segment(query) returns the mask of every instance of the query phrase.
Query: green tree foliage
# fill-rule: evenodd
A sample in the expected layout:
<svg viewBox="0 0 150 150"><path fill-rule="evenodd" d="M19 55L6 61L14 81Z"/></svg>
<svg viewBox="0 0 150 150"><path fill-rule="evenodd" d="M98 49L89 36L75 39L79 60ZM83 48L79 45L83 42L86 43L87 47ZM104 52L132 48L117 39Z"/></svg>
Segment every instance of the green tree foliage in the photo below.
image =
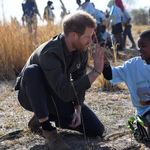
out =
<svg viewBox="0 0 150 150"><path fill-rule="evenodd" d="M149 13L147 7L143 7L145 8L135 9L131 10L132 22L133 23L137 25L148 25L149 15Z"/></svg>

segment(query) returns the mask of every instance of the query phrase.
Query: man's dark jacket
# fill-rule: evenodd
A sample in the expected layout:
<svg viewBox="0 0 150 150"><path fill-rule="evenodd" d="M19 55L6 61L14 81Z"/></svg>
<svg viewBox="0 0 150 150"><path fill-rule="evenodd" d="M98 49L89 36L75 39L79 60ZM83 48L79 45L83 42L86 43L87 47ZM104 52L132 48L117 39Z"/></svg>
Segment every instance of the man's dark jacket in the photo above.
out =
<svg viewBox="0 0 150 150"><path fill-rule="evenodd" d="M88 51L84 51L76 50L71 53L69 51L67 47L65 41L64 36L63 34L59 34L51 39L51 40L43 44L36 49L32 54L25 65L16 81L15 90L19 90L20 85L20 81L26 67L32 64L36 64L42 69L43 75L44 84L46 85L46 89L50 94L54 94L58 95L61 99L67 102L69 101L73 101L74 105L78 105L78 104L82 105L84 100L85 94L85 90L89 88L90 88L91 85L88 77L86 74L86 68L88 57ZM73 79L73 83L75 90L74 92L74 90L71 83L71 79ZM77 93L78 99L78 101L76 97L76 96ZM79 99L79 104L78 102ZM76 94L75 93L76 90Z"/></svg>

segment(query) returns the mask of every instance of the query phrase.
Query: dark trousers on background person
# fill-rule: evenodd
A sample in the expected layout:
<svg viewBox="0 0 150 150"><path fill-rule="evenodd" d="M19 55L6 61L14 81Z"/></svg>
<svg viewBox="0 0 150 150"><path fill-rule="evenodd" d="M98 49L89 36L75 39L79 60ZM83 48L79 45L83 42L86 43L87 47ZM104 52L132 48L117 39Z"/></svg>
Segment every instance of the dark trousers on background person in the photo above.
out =
<svg viewBox="0 0 150 150"><path fill-rule="evenodd" d="M37 65L34 64L27 67L21 80L18 96L19 101L22 106L23 107L28 110L34 112L35 115L37 119L45 118L45 117L49 116L51 117L48 119L55 121L56 126L58 126L60 122L60 127L67 129L70 129L78 131L82 133L84 133L83 124L84 121L84 124L85 132L87 136L102 136L102 135L104 131L104 126L98 118L90 108L84 104L83 105L81 110L83 119L83 122L81 119L81 124L77 128L73 129L69 127L69 123L70 125L73 117L71 117L74 112L74 107L72 101L68 102L65 102L56 95L52 94L53 95L49 94L46 88L48 88L44 83L42 71ZM58 112L59 116L57 114Z"/></svg>
<svg viewBox="0 0 150 150"><path fill-rule="evenodd" d="M126 36L128 36L128 37L132 43L132 46L136 45L135 44L134 40L132 36L131 29L131 25L127 26L126 26L123 32L123 46L125 49L126 40Z"/></svg>

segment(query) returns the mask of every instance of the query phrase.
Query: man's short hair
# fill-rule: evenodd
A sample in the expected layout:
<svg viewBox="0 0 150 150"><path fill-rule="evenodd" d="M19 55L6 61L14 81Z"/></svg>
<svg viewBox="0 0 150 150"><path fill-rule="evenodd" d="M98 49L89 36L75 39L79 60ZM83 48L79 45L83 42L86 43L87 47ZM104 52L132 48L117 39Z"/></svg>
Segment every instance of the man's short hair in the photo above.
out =
<svg viewBox="0 0 150 150"><path fill-rule="evenodd" d="M67 37L69 33L74 32L75 32L81 36L82 35L83 35L86 29L86 27L93 28L95 29L97 27L96 20L93 16L82 10L78 10L65 16L65 18L64 18L62 23L64 35Z"/></svg>
<svg viewBox="0 0 150 150"><path fill-rule="evenodd" d="M148 38L146 39L150 40L150 30L146 30L142 32L139 37Z"/></svg>

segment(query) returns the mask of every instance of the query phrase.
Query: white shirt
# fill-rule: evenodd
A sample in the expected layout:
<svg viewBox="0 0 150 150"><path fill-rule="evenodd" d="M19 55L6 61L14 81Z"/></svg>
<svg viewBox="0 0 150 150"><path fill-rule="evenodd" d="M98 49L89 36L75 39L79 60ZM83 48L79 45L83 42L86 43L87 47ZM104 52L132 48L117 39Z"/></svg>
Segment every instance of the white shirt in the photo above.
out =
<svg viewBox="0 0 150 150"><path fill-rule="evenodd" d="M53 19L53 13L51 8L49 7L48 6L49 12L48 16L49 14L49 19Z"/></svg>
<svg viewBox="0 0 150 150"><path fill-rule="evenodd" d="M123 14L123 21L122 21L124 25L128 20L128 19L132 18L131 17L129 13L125 10ZM129 24L132 25L131 20Z"/></svg>
<svg viewBox="0 0 150 150"><path fill-rule="evenodd" d="M124 62L123 66L113 67L112 68L112 75L113 79L111 80L112 84L116 84L120 82L125 82L128 88L131 95L131 98L133 106L136 108L136 116L137 114L142 115L146 113L146 112L150 110L150 105L148 104L150 101L150 65L146 64L141 58L142 57L136 57Z"/></svg>
<svg viewBox="0 0 150 150"><path fill-rule="evenodd" d="M100 22L100 17L103 21L105 18L105 13L103 16L103 14L100 10L95 8L95 17L97 21L97 24L101 24L99 25L103 24Z"/></svg>
<svg viewBox="0 0 150 150"><path fill-rule="evenodd" d="M85 8L84 10L82 7L83 10L92 15L95 17L95 9L92 3L89 2L85 2L88 3L86 7Z"/></svg>

